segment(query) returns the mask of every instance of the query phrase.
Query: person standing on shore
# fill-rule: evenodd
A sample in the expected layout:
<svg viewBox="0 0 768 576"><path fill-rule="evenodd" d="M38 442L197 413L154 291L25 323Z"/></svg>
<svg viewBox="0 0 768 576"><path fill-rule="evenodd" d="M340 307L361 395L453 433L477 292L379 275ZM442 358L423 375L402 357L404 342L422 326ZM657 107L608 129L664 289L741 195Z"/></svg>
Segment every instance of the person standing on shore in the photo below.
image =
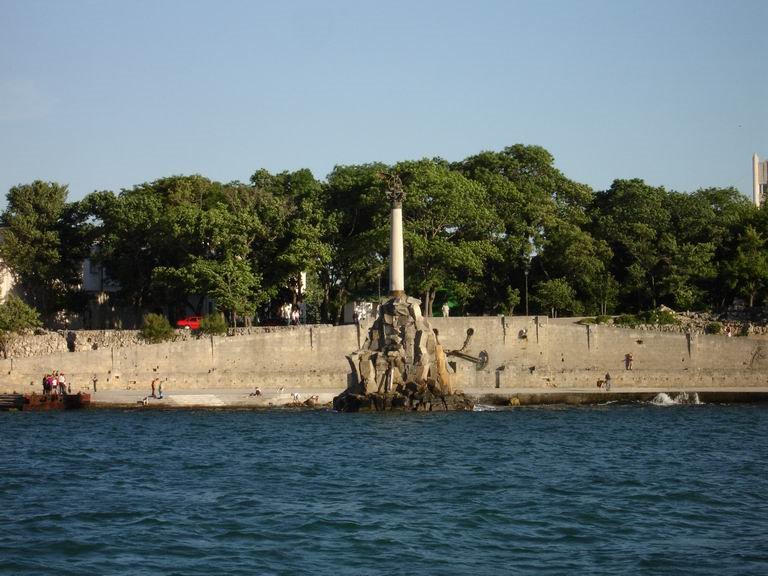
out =
<svg viewBox="0 0 768 576"><path fill-rule="evenodd" d="M156 390L157 378L154 378L151 382L151 396L152 398L156 398Z"/></svg>

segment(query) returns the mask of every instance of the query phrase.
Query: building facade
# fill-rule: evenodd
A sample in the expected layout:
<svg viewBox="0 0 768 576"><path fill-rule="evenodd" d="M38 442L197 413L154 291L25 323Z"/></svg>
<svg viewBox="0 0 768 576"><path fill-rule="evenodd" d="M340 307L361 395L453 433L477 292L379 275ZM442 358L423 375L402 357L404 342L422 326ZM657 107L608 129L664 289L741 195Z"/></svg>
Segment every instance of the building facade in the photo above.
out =
<svg viewBox="0 0 768 576"><path fill-rule="evenodd" d="M752 159L753 179L753 202L758 208L761 207L768 192L768 160L761 160L755 152Z"/></svg>

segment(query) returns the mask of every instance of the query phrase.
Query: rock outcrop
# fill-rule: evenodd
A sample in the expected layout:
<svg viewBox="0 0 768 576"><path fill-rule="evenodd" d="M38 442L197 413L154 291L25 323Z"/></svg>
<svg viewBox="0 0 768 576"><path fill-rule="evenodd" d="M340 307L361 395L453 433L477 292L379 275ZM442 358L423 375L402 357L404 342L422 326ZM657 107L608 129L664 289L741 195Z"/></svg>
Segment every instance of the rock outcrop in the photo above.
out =
<svg viewBox="0 0 768 576"><path fill-rule="evenodd" d="M420 300L403 295L389 300L379 308L378 317L371 328L362 349L348 356L353 372L350 384L345 392L334 399L334 409L341 411L382 410L441 410L472 409L472 404L462 394L454 389L453 374L446 360L446 352L440 342L438 333L430 325L426 317L421 315Z"/></svg>

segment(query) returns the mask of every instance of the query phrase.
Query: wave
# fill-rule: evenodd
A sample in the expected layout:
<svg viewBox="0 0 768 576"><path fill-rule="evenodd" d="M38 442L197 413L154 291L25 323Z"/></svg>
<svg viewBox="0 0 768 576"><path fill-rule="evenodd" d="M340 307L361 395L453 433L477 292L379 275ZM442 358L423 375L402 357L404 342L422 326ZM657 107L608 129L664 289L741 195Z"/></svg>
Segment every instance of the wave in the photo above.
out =
<svg viewBox="0 0 768 576"><path fill-rule="evenodd" d="M499 411L501 411L503 407L491 405L477 404L473 406L473 412Z"/></svg>
<svg viewBox="0 0 768 576"><path fill-rule="evenodd" d="M662 392L656 395L650 402L653 405L665 407L679 405L701 405L702 403L699 398L698 393L694 392L690 393L682 392L674 396Z"/></svg>

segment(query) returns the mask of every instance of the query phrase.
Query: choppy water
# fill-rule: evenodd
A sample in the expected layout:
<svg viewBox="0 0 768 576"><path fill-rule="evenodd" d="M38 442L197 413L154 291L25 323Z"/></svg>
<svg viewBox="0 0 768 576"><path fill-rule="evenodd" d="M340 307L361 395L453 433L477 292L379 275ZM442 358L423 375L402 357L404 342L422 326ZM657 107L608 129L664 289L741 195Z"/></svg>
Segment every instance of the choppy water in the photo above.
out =
<svg viewBox="0 0 768 576"><path fill-rule="evenodd" d="M178 575L217 574L638 574L768 574L768 406L614 406L598 408L542 408L480 413L357 415L311 412L86 411L54 414L0 413L0 574Z"/></svg>

